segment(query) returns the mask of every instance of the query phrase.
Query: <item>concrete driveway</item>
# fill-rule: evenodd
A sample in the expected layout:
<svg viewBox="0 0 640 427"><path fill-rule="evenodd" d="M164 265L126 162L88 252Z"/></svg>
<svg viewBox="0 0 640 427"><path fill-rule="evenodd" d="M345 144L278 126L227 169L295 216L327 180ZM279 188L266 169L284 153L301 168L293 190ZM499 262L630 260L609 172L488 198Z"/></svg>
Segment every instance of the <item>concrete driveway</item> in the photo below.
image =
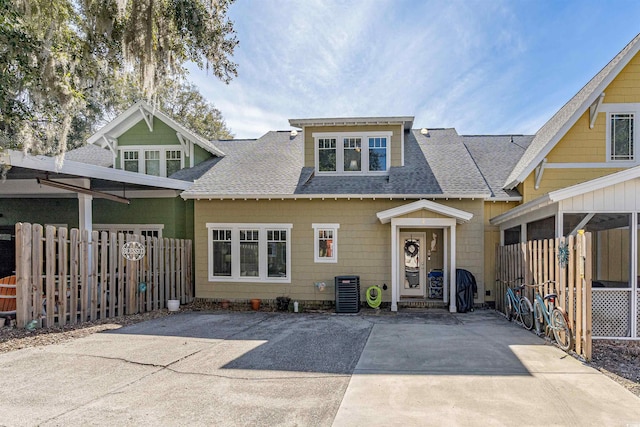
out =
<svg viewBox="0 0 640 427"><path fill-rule="evenodd" d="M489 310L453 315L435 309L424 313L410 313L348 316L324 314L233 313L183 313L56 345L21 350L0 355L0 376L4 390L0 402L0 425L269 425L336 426L393 425L640 425L640 400L618 384Z"/></svg>

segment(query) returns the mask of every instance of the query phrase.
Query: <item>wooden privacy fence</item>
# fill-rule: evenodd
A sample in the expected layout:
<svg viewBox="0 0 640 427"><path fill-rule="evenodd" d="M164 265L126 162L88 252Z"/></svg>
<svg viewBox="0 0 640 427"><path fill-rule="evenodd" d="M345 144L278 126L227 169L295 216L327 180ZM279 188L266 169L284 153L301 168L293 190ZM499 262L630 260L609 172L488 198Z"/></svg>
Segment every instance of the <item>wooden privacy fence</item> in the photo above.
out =
<svg viewBox="0 0 640 427"><path fill-rule="evenodd" d="M150 237L129 234L85 231L47 226L43 234L43 227L37 224L17 223L16 228L16 254L17 298L16 317L17 325L23 327L33 320L37 320L40 326L62 325L156 310L164 308L168 299L179 299L183 304L193 300L192 271L192 242L188 240ZM140 242L145 248L145 256L139 261L127 260L120 252L125 242Z"/></svg>
<svg viewBox="0 0 640 427"><path fill-rule="evenodd" d="M523 278L522 283L530 285L554 281L545 285L541 293L545 295L551 293L557 293L556 305L564 309L574 336L574 351L586 359L591 360L592 338L592 304L591 299L592 259L591 254L592 248L591 233L586 233L563 238L532 241L497 247L496 272L497 276L496 291L496 310L503 311L507 282L512 282L511 287L518 283L518 278ZM525 294L533 304L535 291L539 291L538 287L525 287Z"/></svg>

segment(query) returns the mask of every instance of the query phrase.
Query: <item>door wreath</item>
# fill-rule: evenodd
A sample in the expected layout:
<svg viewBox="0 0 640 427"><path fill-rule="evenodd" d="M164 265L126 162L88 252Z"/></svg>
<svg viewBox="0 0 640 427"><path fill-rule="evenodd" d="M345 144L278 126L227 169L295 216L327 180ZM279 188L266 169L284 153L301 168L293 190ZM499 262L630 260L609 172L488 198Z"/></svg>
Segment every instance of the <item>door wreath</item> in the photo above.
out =
<svg viewBox="0 0 640 427"><path fill-rule="evenodd" d="M406 255L413 258L417 256L419 251L419 243L416 241L412 240L408 240L405 244L404 248L405 252Z"/></svg>

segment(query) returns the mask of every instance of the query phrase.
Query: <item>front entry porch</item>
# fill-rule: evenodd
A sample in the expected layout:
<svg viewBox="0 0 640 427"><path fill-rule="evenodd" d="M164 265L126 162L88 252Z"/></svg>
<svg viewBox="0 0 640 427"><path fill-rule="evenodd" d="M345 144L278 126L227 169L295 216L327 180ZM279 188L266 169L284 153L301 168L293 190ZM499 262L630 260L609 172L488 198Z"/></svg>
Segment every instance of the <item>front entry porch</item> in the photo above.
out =
<svg viewBox="0 0 640 427"><path fill-rule="evenodd" d="M399 207L380 212L376 215L382 223L391 223L391 275L392 289L391 311L397 311L399 303L404 303L438 301L448 305L450 312L456 312L456 291L455 287L456 267L456 224L467 222L472 218L473 214L426 200L420 200ZM424 212L428 212L429 217L407 217L416 212Z"/></svg>

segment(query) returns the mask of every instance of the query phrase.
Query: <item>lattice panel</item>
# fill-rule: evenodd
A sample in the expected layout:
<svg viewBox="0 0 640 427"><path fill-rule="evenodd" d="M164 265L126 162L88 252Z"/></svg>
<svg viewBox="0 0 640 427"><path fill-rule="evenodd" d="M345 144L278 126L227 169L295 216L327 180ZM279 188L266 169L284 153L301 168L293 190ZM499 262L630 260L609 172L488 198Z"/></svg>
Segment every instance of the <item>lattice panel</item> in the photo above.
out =
<svg viewBox="0 0 640 427"><path fill-rule="evenodd" d="M592 290L592 333L593 337L630 337L631 327L631 292L623 290L617 291L607 291Z"/></svg>

